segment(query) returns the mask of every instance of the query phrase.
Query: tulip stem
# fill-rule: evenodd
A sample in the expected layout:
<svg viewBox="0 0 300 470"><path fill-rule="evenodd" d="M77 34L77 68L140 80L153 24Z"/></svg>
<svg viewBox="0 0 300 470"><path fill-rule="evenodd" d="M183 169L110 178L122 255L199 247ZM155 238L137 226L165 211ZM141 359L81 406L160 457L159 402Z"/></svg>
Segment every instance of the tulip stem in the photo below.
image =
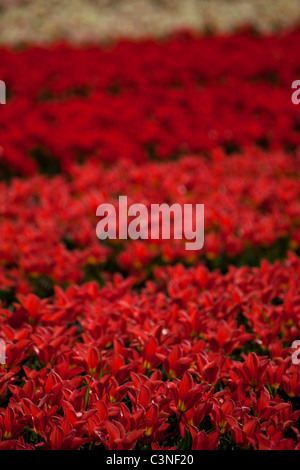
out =
<svg viewBox="0 0 300 470"><path fill-rule="evenodd" d="M178 433L179 435L179 428L182 417L184 413L185 412L181 411L177 421L176 428L174 434L174 444L177 438Z"/></svg>

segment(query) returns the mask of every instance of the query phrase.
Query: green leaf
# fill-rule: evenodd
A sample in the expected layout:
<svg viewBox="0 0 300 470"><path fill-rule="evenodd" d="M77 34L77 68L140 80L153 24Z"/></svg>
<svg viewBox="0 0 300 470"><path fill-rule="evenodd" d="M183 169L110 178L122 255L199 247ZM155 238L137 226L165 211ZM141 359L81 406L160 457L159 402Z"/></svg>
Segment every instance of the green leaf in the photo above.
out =
<svg viewBox="0 0 300 470"><path fill-rule="evenodd" d="M177 444L178 450L191 450L192 444L192 437L191 432L186 429L185 430L185 436L183 440Z"/></svg>

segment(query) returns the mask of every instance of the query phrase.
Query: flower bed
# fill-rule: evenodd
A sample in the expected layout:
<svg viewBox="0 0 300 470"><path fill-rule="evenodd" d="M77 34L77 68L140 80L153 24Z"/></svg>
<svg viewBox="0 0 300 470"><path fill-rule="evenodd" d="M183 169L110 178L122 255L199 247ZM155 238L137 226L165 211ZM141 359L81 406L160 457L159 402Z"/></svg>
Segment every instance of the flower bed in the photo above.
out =
<svg viewBox="0 0 300 470"><path fill-rule="evenodd" d="M218 448L299 449L298 435L299 366L291 364L290 343L299 337L300 259L291 253L284 265L276 262L273 266L264 261L259 268L231 268L225 276L201 266L186 269L181 265L168 268L157 268L154 282L149 282L139 294L131 289L135 278L114 275L101 290L94 282L68 288L65 292L57 285L54 297L42 300L32 294L20 296L13 310L1 308L1 333L7 344L7 366L0 369L0 391L2 403L6 403L0 414L0 449L75 449L100 445L107 449L190 448L197 450Z"/></svg>
<svg viewBox="0 0 300 470"><path fill-rule="evenodd" d="M148 163L139 168L128 161L121 161L109 169L95 162L71 168L68 178L61 175L50 179L40 175L25 180L15 179L0 186L1 215L3 219L0 244L2 285L1 289L4 299L8 290L23 293L34 291L41 296L51 293L55 284L67 285L93 279L100 280L105 271L114 269L125 274L136 273L141 281L147 279L157 264L169 264L181 260L188 264L204 261L210 266L225 269L232 263L245 264L257 264L261 258L266 257L270 259L283 258L289 248L300 249L300 187L298 182L300 173L299 159L281 152L269 154L253 148L241 154L227 156L220 150L214 152L209 160L196 157L185 157L179 160L165 163ZM129 204L142 201L147 207L152 203L205 204L205 240L203 249L199 251L186 251L185 240L115 240L99 241L96 236L97 217L96 210L99 204L107 202L117 205L119 195L127 195Z"/></svg>
<svg viewBox="0 0 300 470"><path fill-rule="evenodd" d="M259 37L245 31L237 35L200 38L192 34L181 34L165 40L123 41L109 47L92 46L81 48L64 45L16 50L0 49L0 77L7 83L7 105L1 106L0 261L0 350L5 345L5 360L0 366L0 449L101 449L118 450L165 449L194 450L211 449L300 450L299 417L300 371L291 346L300 337L300 217L299 110L291 101L291 85L299 72L300 29L287 34ZM127 195L128 204L141 203L148 207L154 203L205 204L205 239L202 251L185 251L185 240L98 240L96 209L102 203L111 203L117 208L119 195Z"/></svg>
<svg viewBox="0 0 300 470"><path fill-rule="evenodd" d="M3 176L7 173L31 175L38 170L50 173L68 170L71 163L93 156L100 161L113 162L125 157L139 163L151 159L167 159L189 153L207 153L221 145L228 153L254 144L270 150L281 148L291 151L299 145L299 110L291 101L291 83L298 78L298 53L300 45L300 29L288 34L261 38L248 33L241 33L237 36L199 38L187 35L180 35L165 41L120 42L109 48L91 47L82 49L59 45L47 48L33 47L21 52L0 49L0 75L7 84L8 104L1 109L1 159ZM43 67L37 68L35 63L44 63ZM252 62L248 57L256 57Z"/></svg>

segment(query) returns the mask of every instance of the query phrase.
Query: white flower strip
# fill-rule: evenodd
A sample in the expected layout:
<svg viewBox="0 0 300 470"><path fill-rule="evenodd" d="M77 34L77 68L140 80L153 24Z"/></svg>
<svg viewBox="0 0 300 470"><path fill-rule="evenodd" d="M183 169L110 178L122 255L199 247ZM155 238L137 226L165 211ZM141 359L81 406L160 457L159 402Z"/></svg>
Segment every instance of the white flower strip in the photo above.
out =
<svg viewBox="0 0 300 470"><path fill-rule="evenodd" d="M187 28L205 32L211 30L221 32L229 32L247 24L253 26L260 31L269 31L292 26L300 21L300 9L299 0L273 0L269 2L262 0L87 0L83 2L79 0L53 0L49 3L45 0L2 0L0 7L0 44L19 44L33 42L44 43L55 40L65 39L75 43L80 43L103 40L109 40L120 37L163 36L179 29Z"/></svg>

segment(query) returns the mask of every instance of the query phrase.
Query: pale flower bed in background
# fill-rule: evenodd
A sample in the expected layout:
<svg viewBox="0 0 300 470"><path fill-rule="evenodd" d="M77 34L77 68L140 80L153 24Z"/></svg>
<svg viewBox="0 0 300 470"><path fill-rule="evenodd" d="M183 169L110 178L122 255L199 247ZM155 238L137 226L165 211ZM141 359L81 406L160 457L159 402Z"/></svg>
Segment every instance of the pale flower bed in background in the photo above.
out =
<svg viewBox="0 0 300 470"><path fill-rule="evenodd" d="M163 36L177 30L184 29L192 29L205 32L209 31L226 32L233 31L245 25L250 25L261 31L272 31L282 28L288 28L299 22L300 16L300 7L299 0L146 0L64 0L0 0L0 44L18 44L34 42L43 43L55 40L64 39L77 43L106 40L122 37Z"/></svg>

